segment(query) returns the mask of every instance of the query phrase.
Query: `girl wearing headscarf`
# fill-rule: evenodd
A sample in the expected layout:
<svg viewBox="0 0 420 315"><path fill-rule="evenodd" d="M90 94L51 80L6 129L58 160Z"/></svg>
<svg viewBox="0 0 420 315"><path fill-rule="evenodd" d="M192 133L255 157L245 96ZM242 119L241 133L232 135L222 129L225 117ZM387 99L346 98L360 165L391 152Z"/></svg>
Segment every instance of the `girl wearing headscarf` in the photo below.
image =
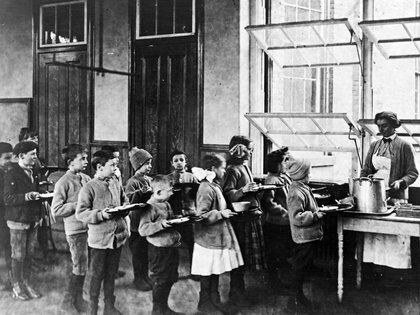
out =
<svg viewBox="0 0 420 315"><path fill-rule="evenodd" d="M414 150L411 144L403 140L397 136L395 131L401 124L395 113L387 111L376 113L374 120L383 138L372 143L367 154L363 168L360 174L361 178L371 175L375 178L384 178L387 191L387 197L390 197L390 202L395 204L396 202L403 203L407 202L408 198L408 186L415 182L418 176L418 171L415 164L414 155ZM365 233L363 260L369 262L394 268L411 268L410 237L402 236L369 233Z"/></svg>
<svg viewBox="0 0 420 315"><path fill-rule="evenodd" d="M228 165L223 186L223 191L229 204L240 201L249 201L251 205L250 209L251 210L231 218L231 222L238 240L244 260L244 267L240 267L231 271L231 278L230 301L240 307L248 307L251 303L251 295L246 295L244 277L245 269L252 271L261 271L266 268L263 233L262 226L260 202L257 195L258 185L254 182L252 174L248 164L250 158L253 150L253 143L247 137L239 136L233 136L229 144L229 154Z"/></svg>
<svg viewBox="0 0 420 315"><path fill-rule="evenodd" d="M310 311L313 307L313 303L308 300L303 292L303 286L305 274L308 267L312 265L317 242L322 239L323 235L322 223L321 219L325 214L318 211L318 207L315 199L309 186L308 187L310 168L310 162L303 159L290 159L288 163L288 173L292 181L287 198L287 205L293 242L294 242L292 262L294 274L294 285L295 295L289 299L287 306L290 312L297 313L303 311Z"/></svg>

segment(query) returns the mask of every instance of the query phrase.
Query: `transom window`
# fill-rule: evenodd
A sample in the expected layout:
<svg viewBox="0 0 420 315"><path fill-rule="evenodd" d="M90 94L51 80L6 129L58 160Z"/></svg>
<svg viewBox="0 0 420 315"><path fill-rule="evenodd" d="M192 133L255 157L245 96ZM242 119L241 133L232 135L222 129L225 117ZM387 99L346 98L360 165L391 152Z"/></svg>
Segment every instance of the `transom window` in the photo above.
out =
<svg viewBox="0 0 420 315"><path fill-rule="evenodd" d="M78 45L87 43L87 9L86 0L79 0L75 1L45 4L40 6L40 47L59 46Z"/></svg>
<svg viewBox="0 0 420 315"><path fill-rule="evenodd" d="M137 0L136 38L138 39L183 36L194 35L195 31L195 0Z"/></svg>

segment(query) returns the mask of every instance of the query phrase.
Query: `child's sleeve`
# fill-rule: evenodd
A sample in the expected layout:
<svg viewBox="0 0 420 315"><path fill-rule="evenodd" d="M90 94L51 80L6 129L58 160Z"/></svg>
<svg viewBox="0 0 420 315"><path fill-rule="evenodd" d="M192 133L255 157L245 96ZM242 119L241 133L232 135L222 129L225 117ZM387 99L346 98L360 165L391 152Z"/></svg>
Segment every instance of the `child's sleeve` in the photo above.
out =
<svg viewBox="0 0 420 315"><path fill-rule="evenodd" d="M121 184L120 186L120 193L121 205L125 205L129 203L129 200L126 194L125 193L123 188Z"/></svg>
<svg viewBox="0 0 420 315"><path fill-rule="evenodd" d="M69 191L68 183L59 180L56 184L54 190L54 195L52 200L51 209L52 214L57 217L59 216L63 217L67 217L75 213L77 204L77 201L73 202L67 202L68 196L68 189Z"/></svg>
<svg viewBox="0 0 420 315"><path fill-rule="evenodd" d="M290 192L287 201L290 221L292 225L299 226L309 226L317 222L318 218L317 214L310 211L305 211L305 197L303 193L299 192Z"/></svg>
<svg viewBox="0 0 420 315"><path fill-rule="evenodd" d="M139 233L142 237L151 236L165 229L162 224L162 219L156 221L157 217L156 213L152 207L146 211L141 217L139 227Z"/></svg>
<svg viewBox="0 0 420 315"><path fill-rule="evenodd" d="M127 184L125 190L125 192L127 196L130 203L133 203L146 202L149 196L151 195L148 193L144 193L142 189L143 187L134 181L130 179Z"/></svg>
<svg viewBox="0 0 420 315"><path fill-rule="evenodd" d="M228 168L226 172L225 178L223 186L223 191L226 195L229 201L230 202L234 202L239 200L244 194L242 188L238 189L236 188L239 175L239 174L236 173L234 169L230 168Z"/></svg>
<svg viewBox="0 0 420 315"><path fill-rule="evenodd" d="M266 192L265 190L262 199L263 210L264 210L274 215L287 215L287 209L286 209L280 204L275 201L275 190L267 190ZM270 180L270 178L268 178L265 182L265 184L280 184L274 180ZM283 189L283 196L281 197L287 198L286 194Z"/></svg>
<svg viewBox="0 0 420 315"><path fill-rule="evenodd" d="M216 195L211 191L207 191L204 189L200 189L200 187L197 193L197 215L201 216L205 221L207 224L211 224L223 219L223 218L219 210L215 209L211 209L213 208L213 201L215 197L214 195Z"/></svg>
<svg viewBox="0 0 420 315"><path fill-rule="evenodd" d="M13 171L9 171L11 172L6 172L4 179L4 189L3 194L4 204L7 206L18 206L27 204L30 201L27 201L25 197L26 193L16 193L17 187L16 187L19 183L15 178L14 174L13 176Z"/></svg>
<svg viewBox="0 0 420 315"><path fill-rule="evenodd" d="M102 216L102 209L92 209L93 200L94 194L89 188L89 186L83 186L79 193L75 216L77 220L81 221L87 224L96 224L100 223L105 220Z"/></svg>

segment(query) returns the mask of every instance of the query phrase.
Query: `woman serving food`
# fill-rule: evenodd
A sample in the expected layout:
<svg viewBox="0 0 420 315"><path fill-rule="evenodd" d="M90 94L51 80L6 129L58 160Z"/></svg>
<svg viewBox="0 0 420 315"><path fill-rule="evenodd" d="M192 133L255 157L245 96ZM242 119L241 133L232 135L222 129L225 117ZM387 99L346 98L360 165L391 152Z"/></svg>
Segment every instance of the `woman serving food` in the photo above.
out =
<svg viewBox="0 0 420 315"><path fill-rule="evenodd" d="M367 154L364 165L360 175L364 177L371 175L375 178L383 178L387 189L387 197L390 197L390 203L406 203L408 199L408 186L414 183L418 176L418 171L415 164L414 155L414 150L411 144L403 140L396 135L395 131L401 124L395 113L387 111L376 113L374 120L383 138L372 143ZM411 267L410 237L405 236L365 233L364 248L364 262L369 262L394 268L406 269Z"/></svg>

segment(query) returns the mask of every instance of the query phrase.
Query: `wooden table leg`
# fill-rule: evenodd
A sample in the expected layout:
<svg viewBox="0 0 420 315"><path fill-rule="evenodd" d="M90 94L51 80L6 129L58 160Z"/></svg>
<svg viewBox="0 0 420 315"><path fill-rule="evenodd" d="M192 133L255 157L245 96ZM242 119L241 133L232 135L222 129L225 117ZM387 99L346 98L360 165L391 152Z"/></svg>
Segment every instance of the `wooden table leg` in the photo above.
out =
<svg viewBox="0 0 420 315"><path fill-rule="evenodd" d="M357 264L356 283L357 289L361 289L362 277L362 266L363 260L364 240L364 234L362 233L358 233L357 238L357 245L356 250Z"/></svg>
<svg viewBox="0 0 420 315"><path fill-rule="evenodd" d="M337 223L338 245L338 281L337 290L338 300L340 304L342 302L343 294L343 228L342 217L339 215L337 218Z"/></svg>

